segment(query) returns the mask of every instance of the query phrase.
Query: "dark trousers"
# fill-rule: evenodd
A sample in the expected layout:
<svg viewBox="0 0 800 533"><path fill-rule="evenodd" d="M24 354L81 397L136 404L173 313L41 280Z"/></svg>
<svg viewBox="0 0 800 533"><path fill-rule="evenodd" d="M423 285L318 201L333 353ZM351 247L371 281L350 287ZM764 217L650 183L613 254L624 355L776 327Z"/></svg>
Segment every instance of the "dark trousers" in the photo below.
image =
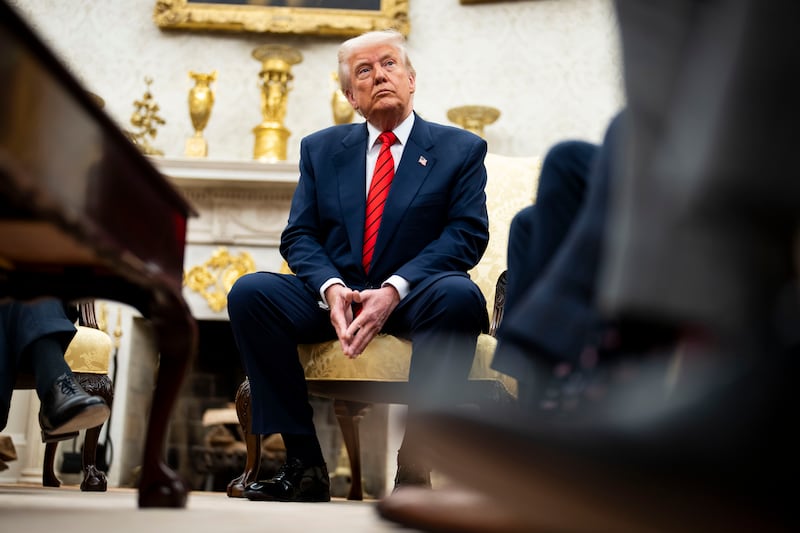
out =
<svg viewBox="0 0 800 533"><path fill-rule="evenodd" d="M563 143L556 146L544 161L536 206L524 210L515 220L509 238L509 272L511 305L498 332L499 343L493 363L493 368L518 378L522 390L536 381L543 368L562 362L577 363L584 348L596 344L603 325L595 304L595 285L603 246L611 165L616 155L618 137L622 119L620 114L610 123L602 146L598 147L584 143Z"/></svg>
<svg viewBox="0 0 800 533"><path fill-rule="evenodd" d="M543 162L537 188L536 203L524 209L515 216L510 225L507 259L507 283L505 309L506 314L512 313L517 303L540 278L575 221L580 208L584 203L591 166L598 149L597 145L582 141L564 141L553 146L548 152Z"/></svg>
<svg viewBox="0 0 800 533"><path fill-rule="evenodd" d="M336 339L327 310L320 308L318 295L294 275L259 272L241 277L228 294L228 308L233 334L251 385L253 432L257 434L285 433L298 434L315 434L303 370L298 357L297 345ZM409 380L415 405L428 406L447 402L459 385L466 381L473 361L477 337L488 325L485 300L477 286L464 274L446 274L427 281L414 289L404 298L393 312L382 331L412 341L413 349Z"/></svg>
<svg viewBox="0 0 800 533"><path fill-rule="evenodd" d="M29 348L34 342L44 337L53 336L62 346L64 352L77 331L66 315L61 302L56 300L43 300L29 303L13 302L0 305L0 429L5 427L16 377L19 372L33 372L29 359L26 355ZM37 372L50 374L54 378L70 370L63 359L53 358L48 365L54 368L36 368Z"/></svg>

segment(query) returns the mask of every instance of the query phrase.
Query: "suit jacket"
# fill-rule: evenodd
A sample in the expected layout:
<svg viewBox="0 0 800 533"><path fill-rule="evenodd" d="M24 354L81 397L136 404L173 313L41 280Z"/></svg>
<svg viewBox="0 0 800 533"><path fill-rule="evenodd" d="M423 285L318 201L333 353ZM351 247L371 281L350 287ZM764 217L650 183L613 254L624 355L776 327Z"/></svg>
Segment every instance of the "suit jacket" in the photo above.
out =
<svg viewBox="0 0 800 533"><path fill-rule="evenodd" d="M488 219L484 189L487 177L483 162L488 147L483 139L465 130L431 123L415 115L415 121L393 181L385 206L369 276L364 272L361 259L366 205L366 157L368 133L365 123L334 126L307 136L301 143L300 178L293 198L288 224L282 235L280 250L292 270L316 292L330 278L339 277L354 290L377 287L394 273L407 280L412 290L445 275L463 275L479 261L488 243Z"/></svg>

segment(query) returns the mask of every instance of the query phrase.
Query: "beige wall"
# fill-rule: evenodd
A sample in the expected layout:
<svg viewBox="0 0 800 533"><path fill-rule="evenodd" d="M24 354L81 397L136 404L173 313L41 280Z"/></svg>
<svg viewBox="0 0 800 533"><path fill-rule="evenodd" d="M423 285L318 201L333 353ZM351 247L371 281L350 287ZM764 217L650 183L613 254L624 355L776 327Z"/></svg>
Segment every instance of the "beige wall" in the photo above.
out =
<svg viewBox="0 0 800 533"><path fill-rule="evenodd" d="M491 105L501 110L501 118L485 130L491 152L517 156L541 155L552 143L570 136L599 141L607 121L623 103L616 25L611 0L532 0L463 6L456 0L410 0L410 53L418 73L417 111L428 119L447 124L446 109L465 104ZM294 88L289 97L286 125L291 132L287 159L296 160L301 136L331 124L330 98L338 37L163 32L151 21L155 0L11 0L88 89L104 97L107 111L123 128L128 128L133 101L144 95L144 76L153 77L152 92L166 120L153 144L169 157L181 157L185 140L192 132L186 97L192 84L187 71L218 71L215 106L206 131L211 159L251 160L254 141L251 129L261 121L257 77L260 64L249 55L252 49L264 43L285 43L300 49L305 59L293 68Z"/></svg>

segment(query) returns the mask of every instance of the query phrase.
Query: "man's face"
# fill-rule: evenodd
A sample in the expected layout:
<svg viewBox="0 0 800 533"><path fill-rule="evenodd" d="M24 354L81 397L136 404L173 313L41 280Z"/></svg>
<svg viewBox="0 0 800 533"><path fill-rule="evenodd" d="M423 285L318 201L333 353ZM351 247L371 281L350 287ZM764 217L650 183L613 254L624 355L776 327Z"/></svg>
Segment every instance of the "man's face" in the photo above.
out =
<svg viewBox="0 0 800 533"><path fill-rule="evenodd" d="M415 86L415 76L408 71L399 53L394 47L385 44L360 49L353 54L350 64L351 89L345 94L355 109L371 123L379 127L382 123L386 129L391 129L402 121L412 111Z"/></svg>

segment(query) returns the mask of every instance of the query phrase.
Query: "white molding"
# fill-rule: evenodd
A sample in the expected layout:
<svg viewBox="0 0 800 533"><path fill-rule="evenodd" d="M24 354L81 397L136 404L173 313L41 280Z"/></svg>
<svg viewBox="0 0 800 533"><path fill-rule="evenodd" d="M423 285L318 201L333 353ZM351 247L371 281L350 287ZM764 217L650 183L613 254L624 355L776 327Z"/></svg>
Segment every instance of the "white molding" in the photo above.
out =
<svg viewBox="0 0 800 533"><path fill-rule="evenodd" d="M296 186L299 175L298 162L280 162L272 163L253 161L215 160L196 158L180 158L148 157L158 170L167 177L179 188L200 187L248 188L253 187L279 188L284 189L289 185L292 189Z"/></svg>

